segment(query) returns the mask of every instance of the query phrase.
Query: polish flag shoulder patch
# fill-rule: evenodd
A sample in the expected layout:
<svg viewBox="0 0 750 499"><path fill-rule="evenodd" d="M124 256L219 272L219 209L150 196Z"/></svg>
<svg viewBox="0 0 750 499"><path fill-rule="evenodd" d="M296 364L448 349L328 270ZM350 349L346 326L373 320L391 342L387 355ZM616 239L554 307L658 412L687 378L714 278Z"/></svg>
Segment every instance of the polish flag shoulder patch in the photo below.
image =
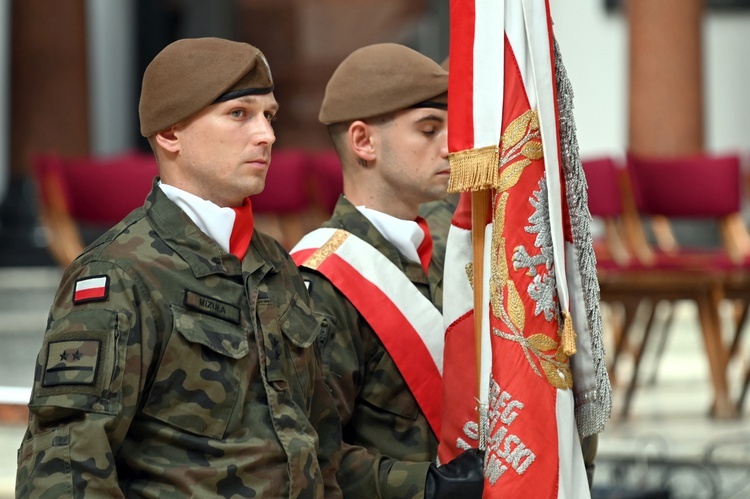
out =
<svg viewBox="0 0 750 499"><path fill-rule="evenodd" d="M105 301L108 299L109 283L109 277L106 275L99 275L80 279L76 281L73 297L73 303L77 304L82 303L96 301Z"/></svg>

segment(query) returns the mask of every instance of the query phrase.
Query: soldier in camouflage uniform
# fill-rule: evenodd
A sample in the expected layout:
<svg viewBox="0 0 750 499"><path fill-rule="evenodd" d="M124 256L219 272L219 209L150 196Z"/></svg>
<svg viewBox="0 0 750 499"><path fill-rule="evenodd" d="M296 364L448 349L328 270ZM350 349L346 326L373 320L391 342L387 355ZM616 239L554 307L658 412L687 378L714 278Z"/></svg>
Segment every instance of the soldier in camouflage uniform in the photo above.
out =
<svg viewBox="0 0 750 499"><path fill-rule="evenodd" d="M36 368L28 427L18 454L16 497L286 497L325 498L342 496L336 482L342 427L313 346L320 327L311 311L308 293L294 263L277 242L253 229L250 196L262 190L275 136L270 122L277 109L270 71L261 52L251 45L213 38L175 41L155 57L144 75L140 106L141 132L149 139L159 163L160 175L144 204L96 241L66 270L54 302Z"/></svg>
<svg viewBox="0 0 750 499"><path fill-rule="evenodd" d="M402 331L381 331L375 323L386 310L369 315L347 282L340 282L323 271L323 264L336 264L330 257L331 253L345 259L342 247L352 240L366 245L364 268L374 255L383 260L373 272L382 273L391 268L435 311L442 345L442 260L452 209L451 202L437 201L446 196L449 171L447 141L447 72L436 63L409 48L394 44L378 44L357 50L341 63L328 83L319 118L328 128L343 167L344 193L324 227L305 236L291 252L302 271L322 325L320 338L324 369L341 414L345 445L338 479L346 497L413 498L481 497L483 485L482 454L472 449L446 465L436 467L437 445L436 432L403 369L410 367L394 359L411 353L389 345L390 336L399 336ZM419 205L432 201L423 213L435 223L436 233L434 258L425 260L418 248L429 238L418 218ZM316 234L332 234L332 238L316 249ZM439 378L431 395L439 401ZM346 241L337 246L330 243L337 239ZM399 304L409 309L412 302ZM412 365L421 362L414 356Z"/></svg>

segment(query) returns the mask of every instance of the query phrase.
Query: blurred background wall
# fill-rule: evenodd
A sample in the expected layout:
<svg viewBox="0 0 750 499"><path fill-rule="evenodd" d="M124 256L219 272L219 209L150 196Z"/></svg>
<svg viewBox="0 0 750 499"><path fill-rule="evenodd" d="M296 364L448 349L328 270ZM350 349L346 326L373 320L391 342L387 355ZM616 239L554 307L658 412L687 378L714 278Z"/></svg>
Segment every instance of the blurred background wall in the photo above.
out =
<svg viewBox="0 0 750 499"><path fill-rule="evenodd" d="M575 93L575 115L582 155L616 154L626 152L628 140L628 78L629 64L627 19L622 10L607 11L604 0L582 0L575 2L550 0L554 29ZM715 9L708 7L703 14L702 33L704 128L705 149L714 152L731 150L746 153L750 148L750 121L745 118L750 112L750 94L745 83L750 80L750 59L746 52L750 44L750 10L743 8ZM666 26L671 19L662 19ZM657 4L665 0L650 0Z"/></svg>

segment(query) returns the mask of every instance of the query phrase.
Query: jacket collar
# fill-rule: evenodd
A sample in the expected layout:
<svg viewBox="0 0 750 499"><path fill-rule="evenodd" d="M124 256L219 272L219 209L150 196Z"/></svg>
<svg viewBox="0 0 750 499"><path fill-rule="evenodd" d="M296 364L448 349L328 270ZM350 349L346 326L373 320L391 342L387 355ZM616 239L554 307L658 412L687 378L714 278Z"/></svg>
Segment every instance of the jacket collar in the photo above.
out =
<svg viewBox="0 0 750 499"><path fill-rule="evenodd" d="M388 241L368 219L348 200L342 194L335 207L331 219L323 224L323 227L330 227L341 228L366 241L379 251L404 272L413 283L428 284L428 280L420 264L409 260L392 244Z"/></svg>
<svg viewBox="0 0 750 499"><path fill-rule="evenodd" d="M157 176L144 205L145 212L158 236L189 265L197 278L219 273L234 276L242 275L243 270L250 273L260 271L264 274L270 271L278 272L284 264L280 259L272 257L276 252L272 251L264 237L254 231L250 247L242 262L233 255L224 251L216 242L198 228L188 216L159 189Z"/></svg>

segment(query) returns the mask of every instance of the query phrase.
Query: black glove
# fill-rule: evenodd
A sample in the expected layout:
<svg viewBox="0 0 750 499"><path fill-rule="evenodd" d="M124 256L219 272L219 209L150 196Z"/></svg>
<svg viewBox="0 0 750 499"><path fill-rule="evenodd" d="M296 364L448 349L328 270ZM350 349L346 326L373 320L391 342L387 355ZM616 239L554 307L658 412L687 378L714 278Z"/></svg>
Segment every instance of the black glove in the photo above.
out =
<svg viewBox="0 0 750 499"><path fill-rule="evenodd" d="M424 499L480 499L483 493L484 477L483 469L484 461L484 451L476 449L468 449L448 463L439 467L433 464L429 466L425 487Z"/></svg>

